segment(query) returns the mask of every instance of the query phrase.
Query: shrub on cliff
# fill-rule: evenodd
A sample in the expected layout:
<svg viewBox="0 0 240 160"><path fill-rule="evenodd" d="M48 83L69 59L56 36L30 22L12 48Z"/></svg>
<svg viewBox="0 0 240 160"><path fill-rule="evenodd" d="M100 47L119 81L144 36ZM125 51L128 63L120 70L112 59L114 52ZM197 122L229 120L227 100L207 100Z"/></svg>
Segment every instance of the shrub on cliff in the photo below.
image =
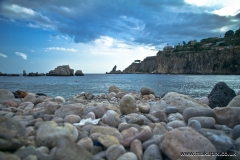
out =
<svg viewBox="0 0 240 160"><path fill-rule="evenodd" d="M199 42L198 42L194 44L193 47L195 50L196 51L201 50L201 48L202 44Z"/></svg>
<svg viewBox="0 0 240 160"><path fill-rule="evenodd" d="M226 32L224 36L224 38L232 36L234 33L234 31L230 30Z"/></svg>

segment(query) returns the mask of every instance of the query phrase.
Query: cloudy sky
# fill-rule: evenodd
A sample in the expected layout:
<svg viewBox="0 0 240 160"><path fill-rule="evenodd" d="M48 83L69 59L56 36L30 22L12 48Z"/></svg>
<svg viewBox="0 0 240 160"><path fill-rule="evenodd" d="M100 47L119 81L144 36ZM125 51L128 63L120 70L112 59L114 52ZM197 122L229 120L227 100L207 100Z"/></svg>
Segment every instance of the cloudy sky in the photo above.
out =
<svg viewBox="0 0 240 160"><path fill-rule="evenodd" d="M228 30L237 30L240 26L240 0L37 0L33 1L25 0L0 0L0 72L7 73L22 73L23 69L28 72L41 72L46 73L59 65L64 65L69 64L71 68L76 70L81 69L85 73L104 73L111 70L115 64L118 69L122 70L129 66L134 60L138 59L142 60L148 56L153 56L167 44L174 45L178 43L187 42L195 39L199 41L203 38L221 36Z"/></svg>

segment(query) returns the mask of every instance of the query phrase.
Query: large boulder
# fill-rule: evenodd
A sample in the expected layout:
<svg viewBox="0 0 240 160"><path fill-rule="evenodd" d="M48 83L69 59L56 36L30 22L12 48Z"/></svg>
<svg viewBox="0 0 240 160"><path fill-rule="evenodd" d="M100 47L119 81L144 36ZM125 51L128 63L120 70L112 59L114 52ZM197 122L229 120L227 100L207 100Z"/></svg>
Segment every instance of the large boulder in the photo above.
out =
<svg viewBox="0 0 240 160"><path fill-rule="evenodd" d="M183 159L194 160L197 158L196 157L188 155L184 156L184 159L181 155L182 152L202 152L200 153L207 152L216 152L216 150L212 143L206 138L193 129L189 127L183 127L175 129L174 129L170 131L162 137L161 141L160 146L161 151L170 159ZM205 157L201 157L202 159L209 160L214 160L217 158L213 156L203 156Z"/></svg>
<svg viewBox="0 0 240 160"><path fill-rule="evenodd" d="M135 98L131 95L129 94L126 95L125 94L121 100L119 106L120 104L120 110L122 114L128 114L136 112Z"/></svg>
<svg viewBox="0 0 240 160"><path fill-rule="evenodd" d="M131 152L126 152L128 153L125 153L119 157L118 158L117 160L138 160L138 158L135 154Z"/></svg>
<svg viewBox="0 0 240 160"><path fill-rule="evenodd" d="M115 144L119 144L119 143L118 139L114 136L106 135L102 135L98 137L98 142L100 142L103 146L107 148Z"/></svg>
<svg viewBox="0 0 240 160"><path fill-rule="evenodd" d="M103 115L102 120L104 123L110 125L108 126L118 127L119 123L120 123L120 119L118 114L114 111L113 110L109 110Z"/></svg>
<svg viewBox="0 0 240 160"><path fill-rule="evenodd" d="M110 86L109 91L109 93L113 92L117 94L118 92L122 92L122 90L115 86Z"/></svg>
<svg viewBox="0 0 240 160"><path fill-rule="evenodd" d="M232 138L235 140L239 138L240 136L240 125L237 125L233 128L232 133Z"/></svg>
<svg viewBox="0 0 240 160"><path fill-rule="evenodd" d="M240 107L218 107L214 108L214 110L216 114L216 123L221 125L225 125L231 128L232 128L236 125L240 124Z"/></svg>
<svg viewBox="0 0 240 160"><path fill-rule="evenodd" d="M4 89L0 89L0 104L5 100L14 99L15 97L13 93L8 90Z"/></svg>
<svg viewBox="0 0 240 160"><path fill-rule="evenodd" d="M16 99L17 98L25 98L26 97L28 93L24 91L18 90L14 93Z"/></svg>
<svg viewBox="0 0 240 160"><path fill-rule="evenodd" d="M109 160L117 160L117 158L124 154L126 152L124 147L123 146L119 144L114 144L116 145L113 145L107 149L106 154L106 158Z"/></svg>
<svg viewBox="0 0 240 160"><path fill-rule="evenodd" d="M140 91L141 93L141 95L147 95L154 94L154 91L150 88L146 87L142 87Z"/></svg>
<svg viewBox="0 0 240 160"><path fill-rule="evenodd" d="M81 71L83 70L78 70L75 72L75 76L84 76L83 72Z"/></svg>
<svg viewBox="0 0 240 160"><path fill-rule="evenodd" d="M59 66L53 70L49 71L50 72L45 75L47 76L74 76L74 69L71 69L69 65L61 65L63 66Z"/></svg>
<svg viewBox="0 0 240 160"><path fill-rule="evenodd" d="M149 104L150 103L145 102L141 102L137 104L137 108L138 107L140 112L145 113L149 113L149 111L151 107Z"/></svg>
<svg viewBox="0 0 240 160"><path fill-rule="evenodd" d="M33 103L36 99L35 94L31 93L26 94L28 95L23 99L23 102L32 102Z"/></svg>
<svg viewBox="0 0 240 160"><path fill-rule="evenodd" d="M188 122L189 123L191 121L196 120L200 123L202 128L212 128L215 124L215 119L211 117L193 117L189 119Z"/></svg>
<svg viewBox="0 0 240 160"><path fill-rule="evenodd" d="M213 110L209 108L202 108L188 107L190 108L186 108L183 112L183 116L186 122L189 121L187 120L193 117L199 117L203 116L206 117L210 117L215 118L216 116L214 110Z"/></svg>
<svg viewBox="0 0 240 160"><path fill-rule="evenodd" d="M46 121L48 122L44 122L38 129L36 135L37 144L41 146L46 146L50 148L54 147L57 145L58 139L65 136L65 137L69 137L71 140L75 142L77 140L78 136L78 131L75 126L72 125L68 123L57 123L54 121Z"/></svg>
<svg viewBox="0 0 240 160"><path fill-rule="evenodd" d="M72 114L79 115L83 115L83 113L84 105L80 103L77 103L73 104L69 104L63 105L58 109L55 111L54 116L58 117L62 117L63 118L68 115Z"/></svg>
<svg viewBox="0 0 240 160"><path fill-rule="evenodd" d="M189 107L202 108L209 108L208 106L197 102L197 101L192 98L189 97L189 96L181 94L174 92L168 92L163 98L151 107L150 112L151 113L152 113L156 112L160 110L164 110L169 106L173 106L177 108L179 113L181 113L182 114L185 109Z"/></svg>
<svg viewBox="0 0 240 160"><path fill-rule="evenodd" d="M237 95L237 96L233 98L227 106L228 107L240 107L240 95Z"/></svg>
<svg viewBox="0 0 240 160"><path fill-rule="evenodd" d="M211 108L220 107L224 107L228 105L228 104L236 95L235 91L233 89L229 88L225 82L220 82L216 84L208 96L209 100L209 105Z"/></svg>
<svg viewBox="0 0 240 160"><path fill-rule="evenodd" d="M150 145L145 151L143 156L143 160L150 160L154 159L157 160L161 160L163 159L159 148L158 145L154 144Z"/></svg>
<svg viewBox="0 0 240 160"><path fill-rule="evenodd" d="M151 128L147 126L146 126L141 130L142 131L133 136L125 139L120 143L125 147L130 147L131 143L135 140L137 139L142 142L149 140L153 135Z"/></svg>
<svg viewBox="0 0 240 160"><path fill-rule="evenodd" d="M74 142L68 137L63 137L58 139L56 150L53 155L52 160L79 160L77 159L86 160L92 160L92 156L86 149L79 145L78 145Z"/></svg>
<svg viewBox="0 0 240 160"><path fill-rule="evenodd" d="M119 140L120 143L122 140L122 136L120 132L115 128L111 127L97 126L95 126L91 128L90 133L91 134L95 133L99 133L103 135L107 135L114 136Z"/></svg>
<svg viewBox="0 0 240 160"><path fill-rule="evenodd" d="M142 144L138 139L136 140L134 140L131 145L130 147L130 151L132 152L137 156L138 160L141 160L143 155L143 151Z"/></svg>
<svg viewBox="0 0 240 160"><path fill-rule="evenodd" d="M227 152L232 148L233 148L234 145L233 140L222 131L211 129L207 129L203 128L197 131L200 133L210 141L211 141L211 142L215 147L217 151L217 152L221 153L222 152Z"/></svg>
<svg viewBox="0 0 240 160"><path fill-rule="evenodd" d="M45 110L45 114L54 114L56 110L60 108L61 107L58 103L50 101L46 102L43 102L43 105Z"/></svg>
<svg viewBox="0 0 240 160"><path fill-rule="evenodd" d="M0 150L14 150L20 147L25 145L27 133L26 129L16 120L11 118L0 116Z"/></svg>

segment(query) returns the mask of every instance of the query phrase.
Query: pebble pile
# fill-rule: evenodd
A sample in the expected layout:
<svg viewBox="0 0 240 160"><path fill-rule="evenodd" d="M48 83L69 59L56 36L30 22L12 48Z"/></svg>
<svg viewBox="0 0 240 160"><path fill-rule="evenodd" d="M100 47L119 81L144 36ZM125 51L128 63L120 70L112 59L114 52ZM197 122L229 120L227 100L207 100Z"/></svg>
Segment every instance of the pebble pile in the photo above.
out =
<svg viewBox="0 0 240 160"><path fill-rule="evenodd" d="M0 89L0 160L105 160L196 160L194 159L211 160L219 159L226 160L240 160L240 94L233 93L229 87L222 82L216 84L213 90L208 97L203 97L197 100L185 95L174 92L168 92L161 96L155 95L152 89L145 87L141 88L139 93L128 93L123 91L115 86L110 86L108 94L94 95L90 93L83 92L69 99L65 99L59 96L53 98L43 95L37 95L33 93L28 93L21 98L16 98L13 93L5 89ZM209 153L216 154L224 153L225 156L216 155L208 156ZM206 154L204 155L189 155L189 153L196 154ZM232 95L225 95L228 93Z"/></svg>

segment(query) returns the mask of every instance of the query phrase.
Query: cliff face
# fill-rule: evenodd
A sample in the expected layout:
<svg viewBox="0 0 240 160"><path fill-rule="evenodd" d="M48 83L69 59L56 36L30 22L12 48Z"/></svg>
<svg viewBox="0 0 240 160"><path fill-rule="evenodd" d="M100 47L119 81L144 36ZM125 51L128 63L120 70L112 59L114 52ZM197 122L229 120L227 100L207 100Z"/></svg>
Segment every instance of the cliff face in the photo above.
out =
<svg viewBox="0 0 240 160"><path fill-rule="evenodd" d="M155 56L151 56L153 57L146 57L142 62L138 63L133 63L122 72L124 73L151 73L157 70L157 57Z"/></svg>
<svg viewBox="0 0 240 160"><path fill-rule="evenodd" d="M240 74L240 48L234 48L236 49L218 50L207 50L195 52L194 51L176 52L171 52L159 51L157 54L157 62L158 66L157 69L158 73L169 74Z"/></svg>

